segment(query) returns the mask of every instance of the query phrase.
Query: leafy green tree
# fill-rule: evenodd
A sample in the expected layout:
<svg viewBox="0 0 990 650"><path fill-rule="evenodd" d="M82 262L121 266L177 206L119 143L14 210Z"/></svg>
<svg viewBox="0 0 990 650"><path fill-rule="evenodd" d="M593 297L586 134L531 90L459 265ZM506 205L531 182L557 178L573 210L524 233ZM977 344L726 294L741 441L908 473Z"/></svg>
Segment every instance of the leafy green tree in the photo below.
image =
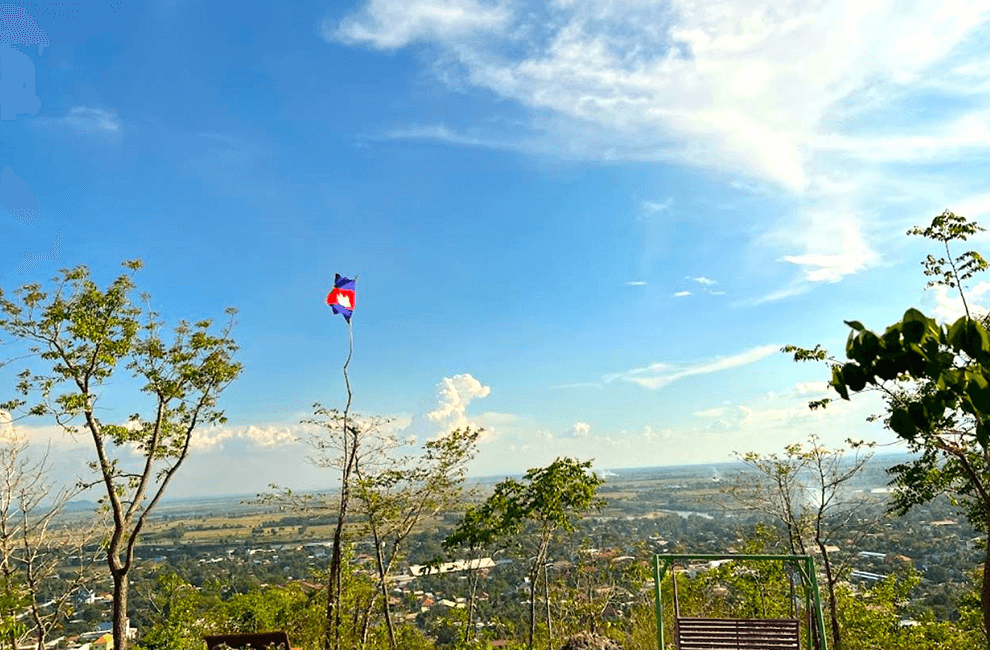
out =
<svg viewBox="0 0 990 650"><path fill-rule="evenodd" d="M920 578L914 570L908 569L902 573L893 575L870 587L855 591L848 583L839 584L836 591L840 604L840 624L844 630L847 650L865 650L910 648L920 650L952 650L976 647L981 642L978 629L946 621L938 621L928 612L911 612L908 606L920 582Z"/></svg>
<svg viewBox="0 0 990 650"><path fill-rule="evenodd" d="M393 439L386 429L391 420L376 416L367 417L349 413L351 393L348 381L348 405L343 412L314 404L315 417L302 422L316 427L315 432L303 439L316 452L307 459L316 467L340 472L340 491L335 510L335 522L328 579L328 590L324 650L341 647L342 637L341 627L343 618L343 553L347 532L345 525L349 512L350 501L359 465L369 465L377 459L386 457L394 448ZM282 488L280 494L263 495L263 500L279 502L295 508L310 509L318 496L293 495L291 490ZM370 610L364 617L365 623L369 621ZM373 599L368 605L369 609L375 604Z"/></svg>
<svg viewBox="0 0 990 650"><path fill-rule="evenodd" d="M600 509L606 502L596 497L597 489L604 481L591 471L591 461L582 462L562 456L546 467L529 469L521 482L508 478L496 485L494 492L481 506L469 509L448 540L449 545L457 545L466 540L490 542L499 537L521 534L528 522L534 525L536 534L535 555L531 558L528 571L529 587L529 619L528 648L533 650L536 625L536 590L542 570L545 592L547 647L551 646L553 633L550 613L549 586L546 564L550 547L558 531L572 532L575 528L574 521L577 516L592 509Z"/></svg>
<svg viewBox="0 0 990 650"><path fill-rule="evenodd" d="M230 336L235 310L227 309L231 322L217 335L211 333L211 320L177 323L172 343L163 341L157 312L132 302L133 274L143 266L139 260L122 263L131 273L121 275L102 291L84 266L61 270L48 291L39 284L27 284L14 291L11 299L0 290L0 330L27 346L26 354L33 362L19 374L18 398L0 405L1 409L29 416L50 417L69 434L84 433L92 442L97 460L90 464L98 478L84 488L102 485L106 493L102 503L110 510L112 529L105 556L113 581L113 633L115 649L128 650L128 576L134 565L134 548L148 518L187 457L194 432L201 426L226 423L224 412L216 407L219 395L239 374L242 366L231 359L237 347ZM97 415L103 393L120 375L121 364L142 384L140 390L151 402L150 417L135 414L125 423L106 422ZM135 450L141 458L137 463L129 461Z"/></svg>
<svg viewBox="0 0 990 650"><path fill-rule="evenodd" d="M355 494L362 503L366 522L374 544L376 565L384 617L391 647L396 648L396 637L389 604L388 584L391 571L404 543L417 525L449 508L458 502L466 475L466 465L475 455L481 430L467 428L455 430L426 442L422 454L395 455L388 453L377 458L374 464L361 460L354 466L357 478ZM394 450L402 444L395 440L387 449Z"/></svg>
<svg viewBox="0 0 990 650"><path fill-rule="evenodd" d="M448 553L458 548L466 548L469 552L469 560L476 559L480 552L490 552L493 556L506 548L508 541L497 529L497 523L491 518L495 515L494 510L476 507L468 507L454 531L443 540L442 546ZM466 611L466 618L463 641L467 645L475 631L474 622L476 606L476 594L481 572L477 566L470 565L468 570L469 592Z"/></svg>
<svg viewBox="0 0 990 650"><path fill-rule="evenodd" d="M945 286L958 291L966 314L951 324L941 325L913 307L905 312L903 318L877 335L857 321L845 321L852 329L847 340L845 363L830 357L819 345L810 350L792 346L784 347L797 361L812 360L827 361L832 368L831 387L846 401L851 394L869 390L881 391L886 407L885 425L908 444L918 457L891 469L896 487L893 510L901 514L944 493L964 509L972 524L990 540L990 337L987 320L972 317L965 297L964 283L988 264L980 254L971 250L953 259L949 246L952 241L965 239L984 229L947 210L934 218L928 228L912 228L907 234L918 235L943 243L947 256L939 258L929 255L923 263L926 275L934 278L927 286ZM985 645L990 627L990 545L984 560L981 601ZM811 408L826 407L831 398L811 402Z"/></svg>

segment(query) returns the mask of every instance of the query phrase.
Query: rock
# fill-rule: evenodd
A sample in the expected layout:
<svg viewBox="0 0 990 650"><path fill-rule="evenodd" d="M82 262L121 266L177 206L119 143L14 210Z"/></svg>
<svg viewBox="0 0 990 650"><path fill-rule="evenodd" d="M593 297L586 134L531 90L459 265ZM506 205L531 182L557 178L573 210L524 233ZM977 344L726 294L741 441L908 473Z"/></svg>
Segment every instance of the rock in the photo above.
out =
<svg viewBox="0 0 990 650"><path fill-rule="evenodd" d="M614 641L606 637L586 632L582 632L569 638L559 650L622 650L620 646Z"/></svg>

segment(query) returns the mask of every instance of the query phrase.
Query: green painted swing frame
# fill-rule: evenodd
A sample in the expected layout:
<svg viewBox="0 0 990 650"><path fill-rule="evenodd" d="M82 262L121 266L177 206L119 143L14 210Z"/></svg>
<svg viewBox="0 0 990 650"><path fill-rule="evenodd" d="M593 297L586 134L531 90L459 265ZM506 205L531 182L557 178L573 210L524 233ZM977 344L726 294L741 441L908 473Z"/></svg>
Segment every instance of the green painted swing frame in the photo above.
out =
<svg viewBox="0 0 990 650"><path fill-rule="evenodd" d="M827 650L827 644L817 576L813 557L808 555L754 555L732 554L656 554L654 558L654 587L658 648L664 650L664 631L662 609L661 583L667 572L675 562L696 560L711 561L721 560L776 561L788 563L795 567L802 577L806 611L811 612L814 620L807 628L807 649ZM819 647L814 644L815 636L821 641Z"/></svg>

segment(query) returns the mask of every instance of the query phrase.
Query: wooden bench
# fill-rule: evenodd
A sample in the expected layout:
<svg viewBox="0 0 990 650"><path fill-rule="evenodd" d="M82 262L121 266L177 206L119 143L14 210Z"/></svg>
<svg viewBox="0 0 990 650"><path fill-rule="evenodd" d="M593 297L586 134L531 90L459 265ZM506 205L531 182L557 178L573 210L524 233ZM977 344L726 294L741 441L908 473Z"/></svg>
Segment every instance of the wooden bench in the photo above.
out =
<svg viewBox="0 0 990 650"><path fill-rule="evenodd" d="M800 650L800 625L798 619L711 619L688 617L676 617L676 640L678 650Z"/></svg>

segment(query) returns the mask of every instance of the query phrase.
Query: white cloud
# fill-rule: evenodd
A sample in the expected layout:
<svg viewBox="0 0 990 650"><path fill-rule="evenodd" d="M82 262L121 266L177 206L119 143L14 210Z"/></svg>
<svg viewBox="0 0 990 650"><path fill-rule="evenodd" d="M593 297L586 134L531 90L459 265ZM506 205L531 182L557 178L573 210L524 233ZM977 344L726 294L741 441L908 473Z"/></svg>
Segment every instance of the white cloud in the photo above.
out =
<svg viewBox="0 0 990 650"><path fill-rule="evenodd" d="M769 189L762 185L752 184L746 183L738 180L734 180L729 184L732 188L742 192L759 195L768 196L772 196L773 193Z"/></svg>
<svg viewBox="0 0 990 650"><path fill-rule="evenodd" d="M16 436L16 432L13 423L12 417L9 411L0 409L0 441L12 441Z"/></svg>
<svg viewBox="0 0 990 650"><path fill-rule="evenodd" d="M669 197L662 202L650 201L642 201L641 208L643 215L649 217L653 217L665 213L669 213L672 211L673 199Z"/></svg>
<svg viewBox="0 0 990 650"><path fill-rule="evenodd" d="M599 382L576 382L574 383L555 385L548 387L551 389L562 389L585 388L601 388L602 384Z"/></svg>
<svg viewBox="0 0 990 650"><path fill-rule="evenodd" d="M689 277L684 278L695 282L704 286L710 286L718 284L718 282L709 278L703 276L697 277Z"/></svg>
<svg viewBox="0 0 990 650"><path fill-rule="evenodd" d="M674 297L685 297L691 295L691 291L680 291L673 294Z"/></svg>
<svg viewBox="0 0 990 650"><path fill-rule="evenodd" d="M756 362L779 351L781 345L773 344L758 346L732 356L717 358L713 361L699 362L672 372L669 364L653 364L645 368L638 368L606 376L605 381L610 382L616 379L621 379L651 389L659 389L679 379L690 376L713 373Z"/></svg>
<svg viewBox="0 0 990 650"><path fill-rule="evenodd" d="M587 438L591 430L590 424L582 421L578 421L573 424L566 433L560 436L562 438Z"/></svg>
<svg viewBox="0 0 990 650"><path fill-rule="evenodd" d="M933 310L933 315L940 323L953 323L965 314L965 308L957 289L950 289L944 286L935 286L930 289L934 298L935 306ZM990 282L984 281L978 283L968 290L964 289L971 316L978 317L986 314L989 310L979 302L990 290Z"/></svg>
<svg viewBox="0 0 990 650"><path fill-rule="evenodd" d="M832 283L839 282L844 276L854 274L879 262L879 256L865 241L858 219L851 214L829 210L825 211L810 211L803 216L803 223L789 223L781 227L788 229L786 237L790 242L802 245L807 252L800 255L784 255L781 260L797 265L804 271L804 279L810 283L825 282Z"/></svg>
<svg viewBox="0 0 990 650"><path fill-rule="evenodd" d="M431 421L439 423L447 430L468 427L470 423L467 414L467 408L473 400L486 397L490 394L490 387L484 385L469 373L465 373L443 378L439 386L438 395L439 406L426 415Z"/></svg>
<svg viewBox="0 0 990 650"><path fill-rule="evenodd" d="M808 395L815 395L829 392L828 382L822 381L814 381L812 382L800 382L795 385L793 390L799 395L803 396Z"/></svg>
<svg viewBox="0 0 990 650"><path fill-rule="evenodd" d="M81 106L72 108L67 115L62 119L76 130L83 131L102 131L117 132L121 130L121 123L115 112Z"/></svg>
<svg viewBox="0 0 990 650"><path fill-rule="evenodd" d="M898 135L887 123L881 136L841 131L847 117L884 109L907 88L941 76L959 78L954 87L972 93L973 73L981 68L979 55L964 59L952 55L986 20L987 6L978 0L908 6L891 1L869 4L812 2L759 3L725 0L706 3L678 0L672 3L567 1L547 6L516 3L482 4L474 0L371 0L326 33L336 39L387 50L424 40L441 46L444 74L535 109L535 115L550 115L560 140L597 141L598 157L680 161L725 170L735 170L798 190L806 186L815 154L823 152L896 154L899 149L922 158L942 144L973 146L958 135L979 116L955 118L944 127L929 129L931 141L911 141L912 134ZM489 41L477 38L478 33L501 35ZM925 33L923 44L915 35Z"/></svg>
<svg viewBox="0 0 990 650"><path fill-rule="evenodd" d="M871 215L861 210L869 190L864 177L904 178L904 163L920 166L982 159L990 153L990 83L983 41L973 37L986 25L990 6L983 0L949 0L945 3L851 2L714 0L704 3L688 0L670 2L562 0L553 3L465 0L369 0L345 18L332 38L386 50L421 41L437 46L429 55L438 76L454 87L480 89L516 103L532 117L519 131L461 134L445 127L416 127L403 134L479 146L510 147L564 157L680 163L728 174L731 188L756 195L798 197L778 228L775 260L794 266L802 281L769 292L752 305L805 293L818 283L833 283L881 263L862 230ZM668 202L646 201L640 207L643 216L670 211ZM948 99L935 110L921 110L932 96Z"/></svg>
<svg viewBox="0 0 990 650"><path fill-rule="evenodd" d="M393 50L415 42L429 41L456 42L485 31L500 31L512 17L510 11L505 6L491 6L472 0L369 0L360 11L345 18L336 26L328 20L323 23L323 35L328 40L337 40L345 43L364 44L380 50Z"/></svg>
<svg viewBox="0 0 990 650"><path fill-rule="evenodd" d="M267 448L295 443L303 432L304 426L294 424L284 425L255 425L233 426L224 425L202 429L194 431L190 444L190 448L195 451L206 452L222 448L225 442L233 440L240 440L248 442L258 447Z"/></svg>
<svg viewBox="0 0 990 650"><path fill-rule="evenodd" d="M643 286L647 285L647 282L643 281L627 281L629 282L625 282L626 286Z"/></svg>
<svg viewBox="0 0 990 650"><path fill-rule="evenodd" d="M726 409L722 407L713 408L697 411L696 410L693 414L695 417L706 418L720 417L726 413Z"/></svg>

